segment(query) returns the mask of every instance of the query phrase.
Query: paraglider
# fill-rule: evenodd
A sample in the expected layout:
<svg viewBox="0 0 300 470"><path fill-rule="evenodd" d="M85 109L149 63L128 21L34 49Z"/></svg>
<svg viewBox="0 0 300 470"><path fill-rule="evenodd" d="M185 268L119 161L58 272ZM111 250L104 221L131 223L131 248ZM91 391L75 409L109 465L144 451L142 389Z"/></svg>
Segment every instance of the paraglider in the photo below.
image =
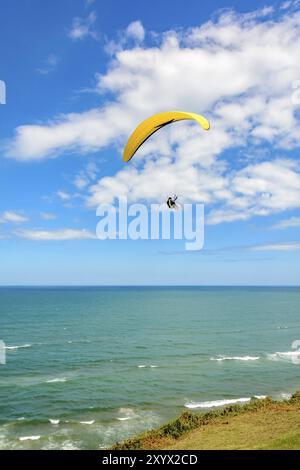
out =
<svg viewBox="0 0 300 470"><path fill-rule="evenodd" d="M162 128L172 123L183 120L194 120L205 130L209 130L210 125L207 119L200 115L195 113L178 111L169 111L160 113L148 118L139 124L137 128L133 132L129 138L124 149L123 156L123 161L127 162L130 161L137 151L144 143L149 138L156 132ZM171 209L175 209L177 208L176 204L177 196L172 197L174 198L169 197L167 201L167 206Z"/></svg>

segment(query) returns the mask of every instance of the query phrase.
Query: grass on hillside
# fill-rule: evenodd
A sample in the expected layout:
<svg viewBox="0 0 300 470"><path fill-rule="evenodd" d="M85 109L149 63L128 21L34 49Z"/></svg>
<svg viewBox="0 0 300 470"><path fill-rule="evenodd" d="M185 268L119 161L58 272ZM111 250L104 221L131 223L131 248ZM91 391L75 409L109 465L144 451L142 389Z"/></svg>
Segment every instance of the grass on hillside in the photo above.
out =
<svg viewBox="0 0 300 470"><path fill-rule="evenodd" d="M248 404L228 406L221 409L203 413L184 412L176 419L162 426L156 430L149 431L139 436L114 445L111 450L174 449L180 450L239 449L300 449L300 392L296 392L289 400L277 401L267 398L262 400L252 399Z"/></svg>

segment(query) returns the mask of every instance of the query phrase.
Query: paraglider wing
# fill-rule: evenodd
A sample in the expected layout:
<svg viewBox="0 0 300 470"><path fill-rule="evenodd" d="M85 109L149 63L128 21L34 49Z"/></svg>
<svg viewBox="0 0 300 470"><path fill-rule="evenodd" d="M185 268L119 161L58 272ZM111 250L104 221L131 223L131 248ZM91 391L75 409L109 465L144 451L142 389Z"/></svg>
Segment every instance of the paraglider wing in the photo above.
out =
<svg viewBox="0 0 300 470"><path fill-rule="evenodd" d="M204 130L208 130L210 126L209 122L205 118L200 115L195 113L176 111L172 111L170 112L163 112L155 115L147 119L140 124L134 131L129 138L125 147L123 155L123 159L126 163L131 159L142 144L153 134L163 127L177 121L184 120L194 120L199 123Z"/></svg>

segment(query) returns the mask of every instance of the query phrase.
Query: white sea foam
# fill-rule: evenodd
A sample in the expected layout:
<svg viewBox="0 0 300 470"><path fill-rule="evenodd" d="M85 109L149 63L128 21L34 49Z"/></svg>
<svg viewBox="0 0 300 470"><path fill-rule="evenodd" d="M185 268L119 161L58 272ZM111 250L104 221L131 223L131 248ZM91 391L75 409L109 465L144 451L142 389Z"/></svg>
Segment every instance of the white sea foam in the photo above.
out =
<svg viewBox="0 0 300 470"><path fill-rule="evenodd" d="M231 360L240 361L255 361L260 359L260 356L251 356L247 355L245 356L225 356L211 357L210 360L220 362Z"/></svg>
<svg viewBox="0 0 300 470"><path fill-rule="evenodd" d="M107 448L111 446L113 442L120 442L127 438L133 434L138 434L143 432L147 429L152 429L158 427L161 423L161 416L149 410L139 409L121 408L117 411L124 413L124 416L118 415L115 417L115 421L110 425L106 425L105 423L99 423L96 429L97 434L99 437L99 448ZM124 412L128 413L132 412L136 419L120 420L118 418L124 417L129 417L129 414L126 416Z"/></svg>
<svg viewBox="0 0 300 470"><path fill-rule="evenodd" d="M280 352L271 353L273 354L268 354L267 356L269 360L278 361L287 361L289 362L298 361L296 362L300 361L300 351L298 350L294 351Z"/></svg>
<svg viewBox="0 0 300 470"><path fill-rule="evenodd" d="M134 410L130 408L120 408L119 411L120 415L121 414L125 416L117 417L117 420L122 421L127 421L134 418L138 416Z"/></svg>
<svg viewBox="0 0 300 470"><path fill-rule="evenodd" d="M119 410L120 413L131 414L135 414L134 410L131 408L121 407Z"/></svg>
<svg viewBox="0 0 300 470"><path fill-rule="evenodd" d="M24 436L19 438L20 441L32 440L31 441L39 440L41 436L37 435L34 435L30 436Z"/></svg>
<svg viewBox="0 0 300 470"><path fill-rule="evenodd" d="M50 423L54 425L58 425L60 421L59 419L49 419Z"/></svg>
<svg viewBox="0 0 300 470"><path fill-rule="evenodd" d="M24 345L9 346L5 346L4 349L7 350L15 350L23 348L28 348L32 346L32 344L22 344ZM1 346L0 348L1 350Z"/></svg>
<svg viewBox="0 0 300 470"><path fill-rule="evenodd" d="M75 444L79 444L76 441L76 443L70 440L66 440L62 442L58 442L50 436L47 442L41 449L44 450L80 450L80 447Z"/></svg>
<svg viewBox="0 0 300 470"><path fill-rule="evenodd" d="M139 368L156 368L159 366L155 365L148 365L143 364L136 366Z"/></svg>
<svg viewBox="0 0 300 470"><path fill-rule="evenodd" d="M62 382L66 382L67 379L64 377L60 378L55 378L47 380L46 383L55 383Z"/></svg>
<svg viewBox="0 0 300 470"><path fill-rule="evenodd" d="M250 401L250 398L240 398L238 399L225 399L212 401L198 402L190 402L185 404L185 407L190 409L205 408L219 407L231 404L241 403L245 403Z"/></svg>
<svg viewBox="0 0 300 470"><path fill-rule="evenodd" d="M283 391L280 395L281 398L285 400L289 400L292 396L292 394L290 393L284 392Z"/></svg>
<svg viewBox="0 0 300 470"><path fill-rule="evenodd" d="M79 446L78 448L73 442L69 440L70 441L66 441L62 444L61 449L64 450L79 450Z"/></svg>
<svg viewBox="0 0 300 470"><path fill-rule="evenodd" d="M241 397L243 398L231 399L224 399L212 401L196 402L190 402L185 404L185 407L191 409L197 409L201 408L205 409L208 408L221 407L227 405L242 403L246 403L251 401L250 397L245 398ZM263 399L267 397L263 395L260 396L258 395L254 397L258 399Z"/></svg>
<svg viewBox="0 0 300 470"><path fill-rule="evenodd" d="M92 420L88 421L80 421L80 424L91 425L95 423L95 420Z"/></svg>

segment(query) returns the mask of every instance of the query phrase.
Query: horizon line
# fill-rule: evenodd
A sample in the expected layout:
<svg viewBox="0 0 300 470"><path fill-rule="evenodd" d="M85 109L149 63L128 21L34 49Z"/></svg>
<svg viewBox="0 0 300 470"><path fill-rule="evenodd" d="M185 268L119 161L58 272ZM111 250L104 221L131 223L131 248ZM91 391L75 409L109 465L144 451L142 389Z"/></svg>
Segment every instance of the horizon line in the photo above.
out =
<svg viewBox="0 0 300 470"><path fill-rule="evenodd" d="M68 287L87 288L91 287L96 288L103 288L112 287L116 288L127 287L137 288L146 287L154 287L158 288L171 287L237 287L262 287L260 288L269 287L300 287L300 284L0 284L0 288L44 288L48 287L53 288L64 288Z"/></svg>

